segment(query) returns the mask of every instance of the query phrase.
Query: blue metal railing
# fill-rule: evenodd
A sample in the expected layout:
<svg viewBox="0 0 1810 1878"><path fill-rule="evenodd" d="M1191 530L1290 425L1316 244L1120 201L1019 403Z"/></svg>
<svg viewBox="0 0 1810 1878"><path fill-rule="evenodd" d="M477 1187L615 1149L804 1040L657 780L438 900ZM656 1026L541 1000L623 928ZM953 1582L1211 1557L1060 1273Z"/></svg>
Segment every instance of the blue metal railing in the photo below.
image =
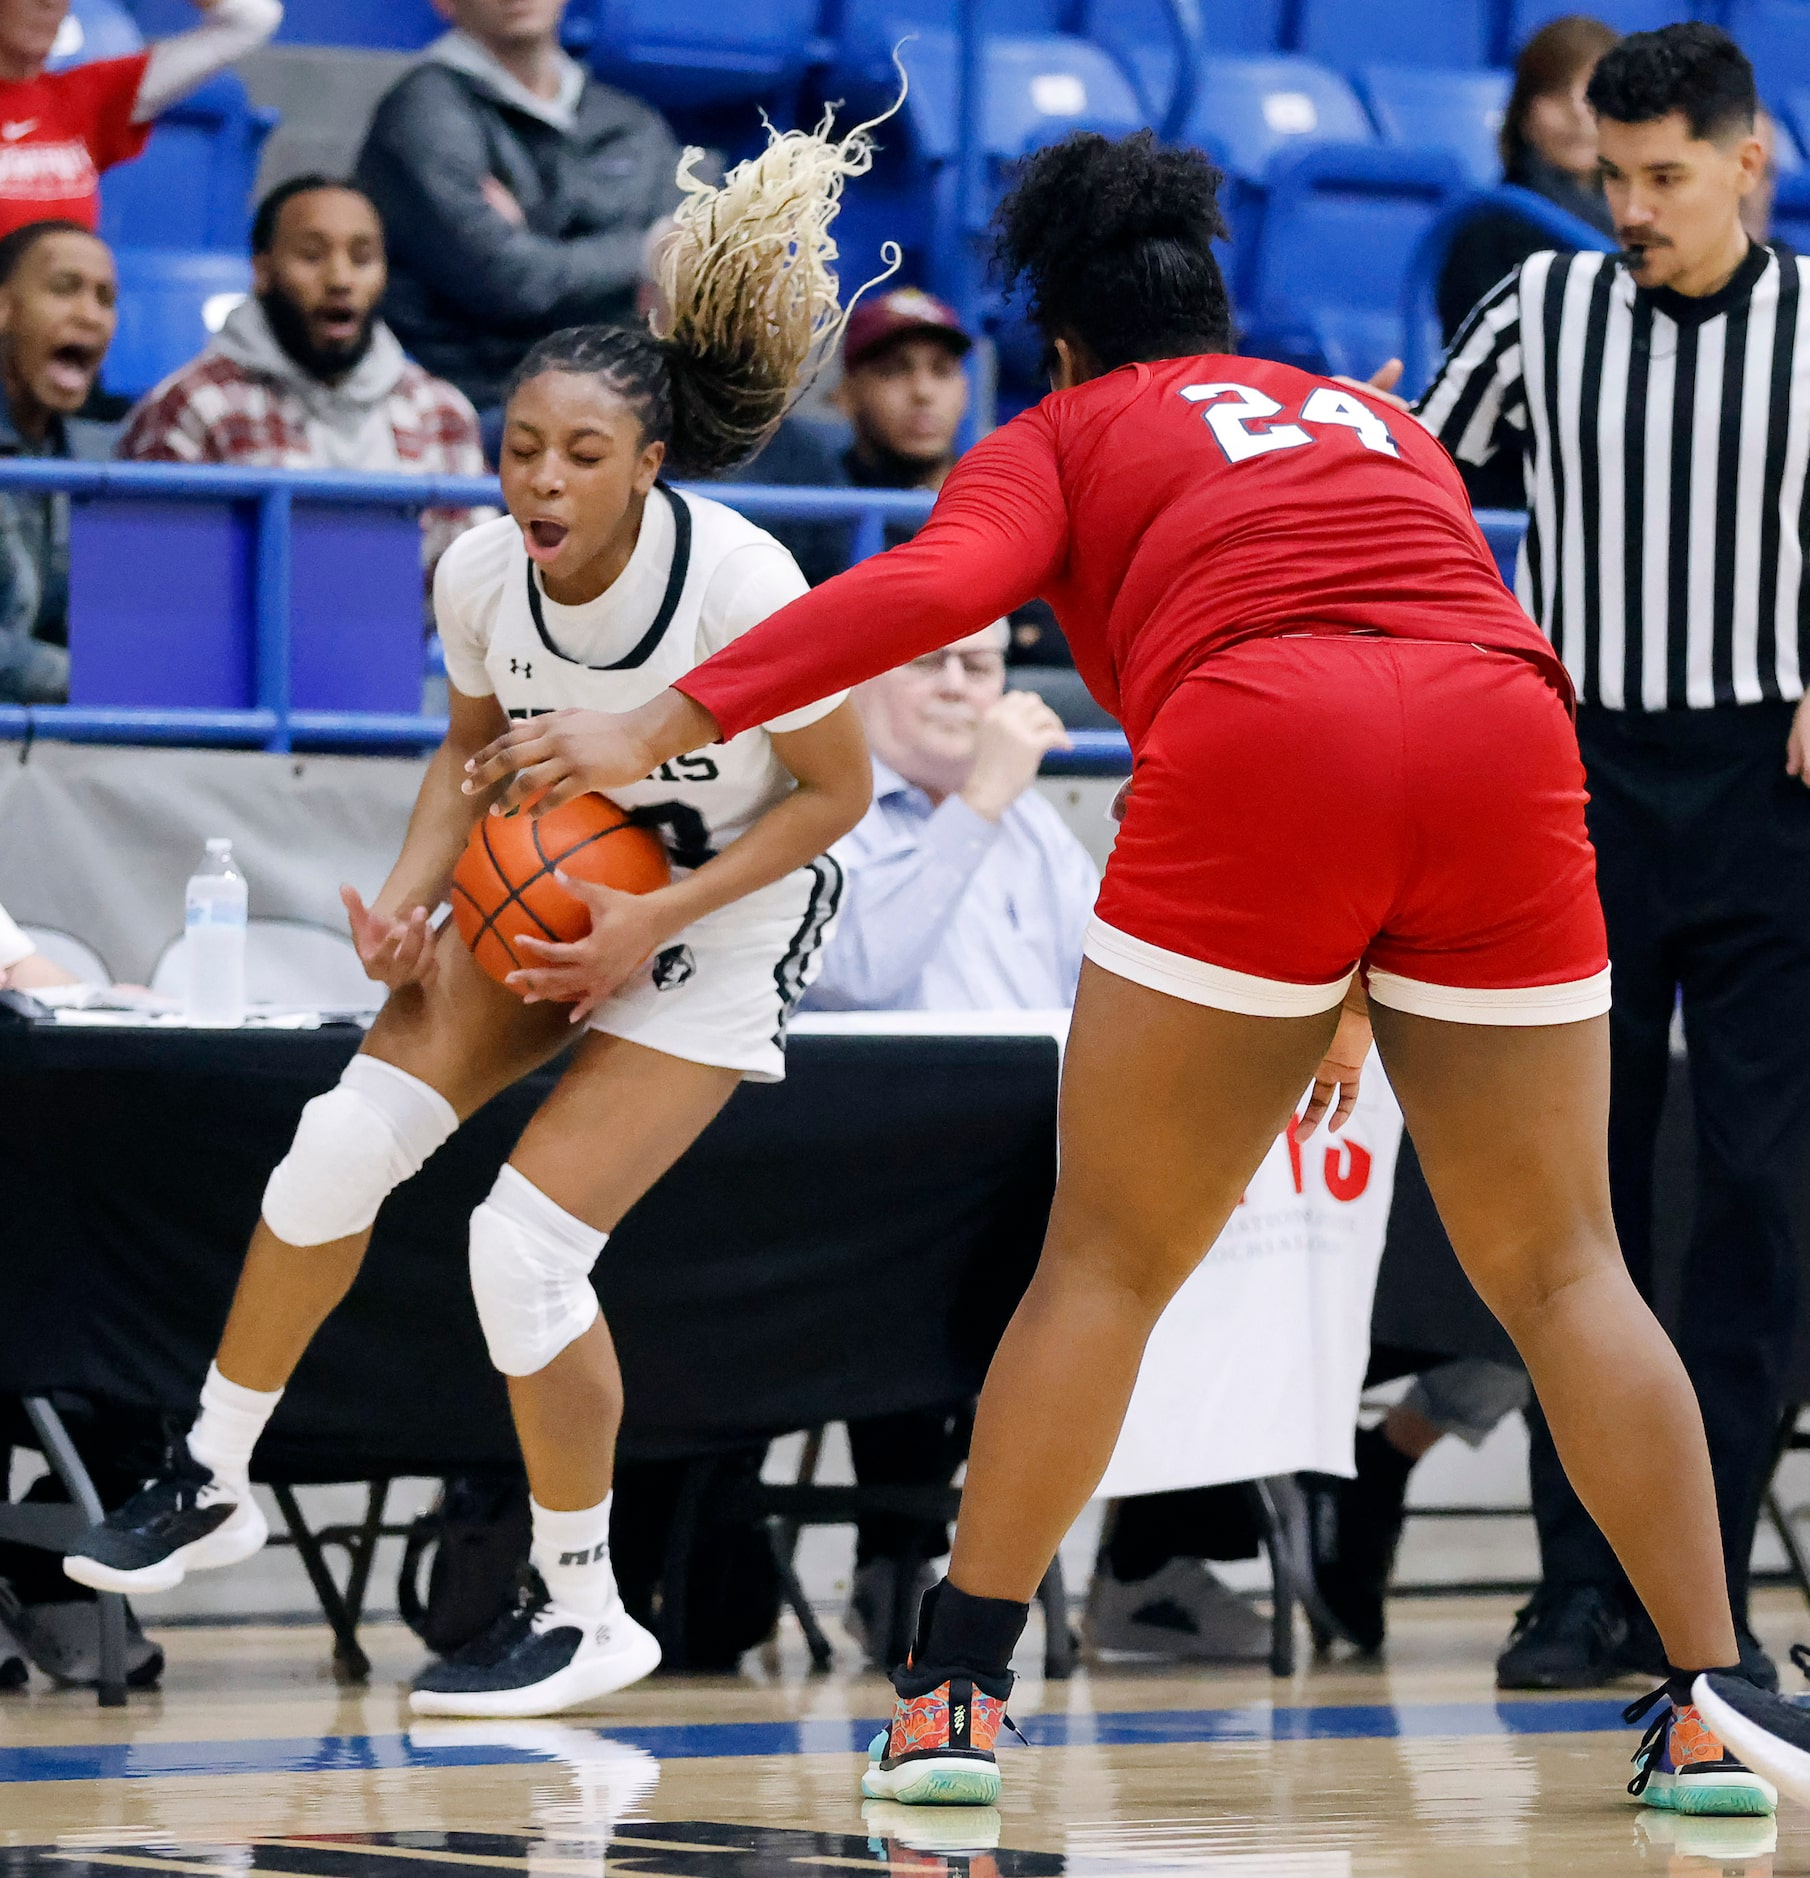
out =
<svg viewBox="0 0 1810 1878"><path fill-rule="evenodd" d="M82 742L250 746L276 751L315 747L401 752L432 747L445 735L446 719L424 714L294 709L291 700L291 527L295 502L416 509L498 506L502 497L496 479L122 463L83 463L41 459L0 459L0 491L60 491L82 499L225 501L247 505L254 529L252 629L254 707L243 709L156 708L115 705L0 705L0 738L45 738ZM757 484L712 484L695 490L759 521L853 522L852 556L859 560L881 551L888 522L921 523L934 501L927 492L795 488ZM1052 755L1048 768L1058 774L1108 774L1125 769L1128 749L1117 731L1074 732L1075 749Z"/></svg>
<svg viewBox="0 0 1810 1878"><path fill-rule="evenodd" d="M403 751L432 747L445 735L446 719L422 714L294 709L291 703L290 531L295 501L411 509L497 506L501 489L493 478L389 475L13 459L0 460L0 492L58 490L79 498L239 501L250 507L255 534L253 600L254 708L233 710L105 706L0 705L0 739L42 737L78 742L251 746L277 751L314 747ZM797 488L754 484L712 484L695 490L757 520L853 521L852 555L859 560L881 550L887 522L922 522L934 502L926 492ZM1117 730L1075 730L1070 751L1052 753L1044 768L1054 776L1122 774L1129 764L1126 740ZM1515 512L1482 512L1478 520L1508 579L1526 519Z"/></svg>

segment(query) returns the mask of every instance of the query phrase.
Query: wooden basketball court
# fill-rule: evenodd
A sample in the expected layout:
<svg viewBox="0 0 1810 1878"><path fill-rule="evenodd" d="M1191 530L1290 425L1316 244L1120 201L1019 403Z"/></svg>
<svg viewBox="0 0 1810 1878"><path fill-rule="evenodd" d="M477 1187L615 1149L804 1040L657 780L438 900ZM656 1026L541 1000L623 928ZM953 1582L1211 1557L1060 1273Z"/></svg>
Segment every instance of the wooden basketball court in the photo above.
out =
<svg viewBox="0 0 1810 1878"><path fill-rule="evenodd" d="M1787 1809L1779 1822L1687 1820L1642 1809L1622 1792L1637 1731L1619 1723L1619 1708L1640 1686L1570 1698L1495 1697L1489 1669L1512 1612L1506 1601L1397 1602L1388 1667L1316 1666L1279 1685L1262 1672L1094 1669L1065 1684L1023 1680L1012 1710L1036 1746L1005 1753L1006 1791L998 1812L908 1810L859 1800L860 1749L887 1706L884 1682L852 1668L812 1678L795 1630L736 1678L655 1678L579 1722L410 1724L399 1690L423 1659L413 1638L396 1626L372 1628L373 1681L358 1691L332 1683L324 1630L226 1627L170 1630L164 1691L103 1712L85 1691L0 1696L0 1876L10 1878L127 1878L164 1871L214 1878L257 1871L299 1878L478 1878L485 1870L575 1878L630 1872L669 1878L798 1878L873 1870L929 1878L1195 1873L1217 1878L1482 1878L1486 1874L1722 1873L1771 1878L1810 1871L1810 1816ZM1769 1592L1757 1612L1762 1635L1779 1654L1805 1627L1801 1600Z"/></svg>

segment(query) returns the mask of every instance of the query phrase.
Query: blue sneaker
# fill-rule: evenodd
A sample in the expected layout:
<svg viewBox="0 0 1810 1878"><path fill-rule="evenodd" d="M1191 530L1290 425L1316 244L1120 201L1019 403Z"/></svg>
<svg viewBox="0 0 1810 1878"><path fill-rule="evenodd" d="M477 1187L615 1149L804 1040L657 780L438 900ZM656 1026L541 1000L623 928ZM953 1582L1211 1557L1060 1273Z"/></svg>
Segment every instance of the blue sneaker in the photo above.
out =
<svg viewBox="0 0 1810 1878"><path fill-rule="evenodd" d="M1668 1683L1624 1709L1624 1719L1634 1723L1650 1713L1654 1716L1633 1757L1636 1771L1627 1791L1646 1806L1687 1815L1771 1816L1777 1810L1777 1789L1729 1752L1695 1703L1678 1704Z"/></svg>

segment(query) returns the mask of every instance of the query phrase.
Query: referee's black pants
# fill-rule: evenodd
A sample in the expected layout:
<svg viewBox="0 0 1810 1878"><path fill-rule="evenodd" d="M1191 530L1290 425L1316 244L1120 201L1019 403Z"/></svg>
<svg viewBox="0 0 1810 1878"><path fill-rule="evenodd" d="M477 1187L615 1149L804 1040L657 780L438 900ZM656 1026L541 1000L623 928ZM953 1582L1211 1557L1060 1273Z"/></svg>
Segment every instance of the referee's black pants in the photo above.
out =
<svg viewBox="0 0 1810 1878"><path fill-rule="evenodd" d="M1613 969L1609 1151L1613 1211L1625 1256L1644 1294L1652 1298L1655 1159L1673 1010L1681 994L1695 1126L1695 1203L1674 1338L1702 1405L1717 1490L1731 1601L1745 1623L1750 1550L1772 1459L1798 1317L1798 1267L1791 1210L1810 1113L1810 789L1784 771L1791 705L1768 704L1647 714L1583 709L1578 726L1591 797L1588 811ZM1547 1585L1626 1586L1615 1558L1564 1478L1544 1420L1530 1412L1532 1494Z"/></svg>

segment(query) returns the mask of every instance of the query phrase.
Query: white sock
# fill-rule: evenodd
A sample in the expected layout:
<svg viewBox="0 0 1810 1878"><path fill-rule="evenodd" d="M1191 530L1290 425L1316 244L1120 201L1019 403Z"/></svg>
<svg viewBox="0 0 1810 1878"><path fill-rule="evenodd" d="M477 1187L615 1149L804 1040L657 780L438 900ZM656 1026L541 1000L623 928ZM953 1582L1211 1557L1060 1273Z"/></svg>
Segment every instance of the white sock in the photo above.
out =
<svg viewBox="0 0 1810 1878"><path fill-rule="evenodd" d="M212 1471L218 1480L242 1496L249 1492L249 1466L257 1442L284 1391L261 1392L236 1384L222 1374L217 1365L211 1364L200 1397L201 1411L188 1436L189 1452Z"/></svg>
<svg viewBox="0 0 1810 1878"><path fill-rule="evenodd" d="M557 1605L586 1619L603 1615L616 1603L617 1591L609 1553L609 1528L612 1494L595 1507L574 1511L558 1511L545 1508L531 1498L532 1538L531 1559Z"/></svg>

